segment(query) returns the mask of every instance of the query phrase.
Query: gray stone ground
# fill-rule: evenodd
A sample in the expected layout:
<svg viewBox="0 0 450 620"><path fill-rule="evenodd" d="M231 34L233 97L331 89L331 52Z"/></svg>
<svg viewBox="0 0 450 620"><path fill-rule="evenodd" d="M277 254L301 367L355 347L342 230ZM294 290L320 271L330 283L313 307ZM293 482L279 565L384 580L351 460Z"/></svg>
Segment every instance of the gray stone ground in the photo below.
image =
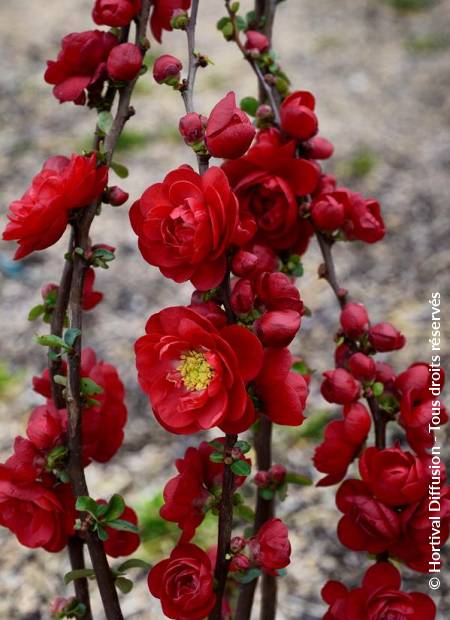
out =
<svg viewBox="0 0 450 620"><path fill-rule="evenodd" d="M357 190L380 198L389 232L384 241L376 246L341 246L336 253L339 275L354 296L368 303L374 321L390 320L403 330L409 346L392 359L399 370L415 359L428 358L429 308L427 301L432 291L439 289L447 304L449 300L449 263L448 170L450 163L450 92L450 1L431 2L427 10L402 14L391 7L395 0L292 0L281 3L274 43L282 61L298 87L316 92L322 134L335 142L336 156L328 167ZM127 385L130 417L124 450L106 467L89 467L89 487L99 496L122 491L130 502L141 503L153 496L172 472L173 458L183 452L187 441L174 440L154 423L135 381L132 343L141 333L147 316L164 306L187 302L191 290L166 281L139 257L125 208L105 211L94 225L94 240L117 245L118 259L109 272L98 273L98 287L105 292L105 303L86 321L89 341L101 356L117 364ZM42 78L45 58L55 58L60 38L68 32L92 28L89 19L90 0L3 0L0 8L1 118L0 160L3 214L11 200L20 195L45 158L56 153L69 153L88 143L95 116L85 109L57 103ZM368 563L363 556L343 551L334 536L337 517L332 490L311 488L293 491L281 509L293 530L293 563L281 587L279 620L316 620L325 613L318 593L327 578L342 578L355 586ZM38 301L41 283L58 279L64 240L48 251L31 256L14 278L0 272L0 360L16 378L0 399L0 457L6 458L14 435L23 432L28 410L39 401L30 388L30 377L45 364L43 351L31 342L39 327L26 321L28 309ZM130 139L144 144L121 151L120 158L132 171L123 185L134 198L170 168L192 160L174 130L182 109L180 100L170 89L158 88L145 75L134 100L138 113L129 124ZM22 549L7 531L0 531L2 550L0 588L0 617L5 620L46 619L48 599L64 591L60 574L67 568L63 557ZM206 112L227 89L235 89L240 97L254 93L254 79L235 48L222 41L212 24L224 13L221 1L202 3L201 21L210 25L201 32L198 47L216 62L200 75L196 107ZM329 289L315 278L319 255L313 247L305 261L305 277L299 282L303 298L314 314L306 319L295 352L305 355L313 367L322 372L330 365L331 339L336 326L336 308ZM276 434L275 451L281 461L313 475L310 459L314 445L285 430ZM161 618L159 607L149 597L143 578L123 603L128 620ZM166 35L163 50L184 56L184 35ZM450 617L449 580L434 600L440 603L440 619ZM407 588L427 592L427 578L405 570ZM12 253L13 247L3 243L0 255L2 265ZM310 410L325 406L317 396L317 378Z"/></svg>

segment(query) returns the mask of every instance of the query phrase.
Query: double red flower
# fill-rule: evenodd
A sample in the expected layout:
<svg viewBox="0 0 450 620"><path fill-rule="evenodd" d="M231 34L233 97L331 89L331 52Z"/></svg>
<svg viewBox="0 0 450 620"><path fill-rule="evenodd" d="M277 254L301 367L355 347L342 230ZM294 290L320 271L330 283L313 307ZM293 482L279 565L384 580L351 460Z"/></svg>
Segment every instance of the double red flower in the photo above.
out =
<svg viewBox="0 0 450 620"><path fill-rule="evenodd" d="M244 327L233 325L218 329L208 320L189 308L175 307L165 309L149 318L146 327L146 334L135 343L136 361L140 385L149 397L155 416L161 425L169 431L178 434L190 434L217 426L227 433L237 433L246 430L254 419L254 407L246 392L246 384L257 376L262 364L262 347L257 338Z"/></svg>

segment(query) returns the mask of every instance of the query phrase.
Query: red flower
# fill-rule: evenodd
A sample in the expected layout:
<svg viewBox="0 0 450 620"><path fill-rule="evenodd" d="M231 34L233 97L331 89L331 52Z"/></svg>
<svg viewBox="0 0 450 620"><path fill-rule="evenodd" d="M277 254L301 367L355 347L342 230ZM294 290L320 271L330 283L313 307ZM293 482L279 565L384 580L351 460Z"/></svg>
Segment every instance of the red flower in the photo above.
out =
<svg viewBox="0 0 450 620"><path fill-rule="evenodd" d="M153 35L158 42L161 43L162 33L163 30L172 31L171 21L175 11L180 10L186 11L190 8L191 0L154 0L152 6L153 6L150 24Z"/></svg>
<svg viewBox="0 0 450 620"><path fill-rule="evenodd" d="M110 33L95 30L78 33L72 33L64 37L62 41L62 46L56 61L47 61L47 69L44 76L46 82L54 85L53 93L60 102L72 101L78 105L83 105L86 101L86 91L95 88L100 89L106 77L106 62L110 52L118 43L118 39Z"/></svg>
<svg viewBox="0 0 450 620"><path fill-rule="evenodd" d="M21 544L30 548L42 547L51 552L58 552L67 544L68 536L73 533L74 511L69 508L74 503L69 485L61 485L52 490L38 482L17 480L14 470L4 465L0 465L0 524L14 533Z"/></svg>
<svg viewBox="0 0 450 620"><path fill-rule="evenodd" d="M245 328L237 325L227 326L219 330L209 321L190 309L182 307L174 307L165 309L149 318L146 327L146 334L135 343L136 361L140 385L149 397L156 418L163 427L176 434L189 434L217 426L225 432L237 433L246 430L254 419L254 413L245 388L246 382L255 378L262 364L262 348L257 338Z"/></svg>
<svg viewBox="0 0 450 620"><path fill-rule="evenodd" d="M436 606L430 597L424 594L415 592L407 593L400 591L401 580L399 571L391 564L387 562L379 562L372 566L366 571L361 588L357 588L349 591L343 584L337 581L328 581L322 590L323 600L330 606L323 620L384 620L388 618L395 618L399 620L435 620L436 614Z"/></svg>
<svg viewBox="0 0 450 620"><path fill-rule="evenodd" d="M96 2L92 13L93 21L99 25L105 25L113 27L120 27L127 26L137 14L141 7L141 0L96 0Z"/></svg>
<svg viewBox="0 0 450 620"><path fill-rule="evenodd" d="M347 211L348 217L346 220L343 228L349 240L357 239L369 243L374 243L382 239L385 233L385 227L379 203L373 199L365 199L359 194L345 190L347 193Z"/></svg>
<svg viewBox="0 0 450 620"><path fill-rule="evenodd" d="M191 281L195 287L201 290L208 290L220 284L226 272L226 251L234 241L234 236L238 221L238 202L220 168L212 167L202 177L186 165L169 173L162 183L152 185L132 207L130 213L131 224L139 239L139 248L145 260L151 264L159 267L162 274L178 282Z"/></svg>
<svg viewBox="0 0 450 620"><path fill-rule="evenodd" d="M401 535L401 526L400 515L393 509L374 498L366 484L362 480L345 480L337 492L336 503L339 510L345 514L338 523L338 538L343 545L354 551L366 551L373 554L381 553L387 550L399 540Z"/></svg>
<svg viewBox="0 0 450 620"><path fill-rule="evenodd" d="M237 107L235 93L230 91L223 99L219 101L213 109L207 122L205 134L206 144L209 152L212 156L227 159L237 159L246 153L255 136L256 131L247 115Z"/></svg>
<svg viewBox="0 0 450 620"><path fill-rule="evenodd" d="M317 117L314 112L315 104L315 99L311 92L303 91L297 91L288 96L283 102L280 109L281 125L283 130L295 138L302 141L310 139L317 133L318 127L318 122Z"/></svg>
<svg viewBox="0 0 450 620"><path fill-rule="evenodd" d="M276 271L279 263L279 259L273 250L267 246L255 243L251 243L246 246L235 253L232 259L232 271L236 276L253 279L265 272L271 272Z"/></svg>
<svg viewBox="0 0 450 620"><path fill-rule="evenodd" d="M291 370L293 362L292 356L287 348L275 349L264 349L264 357L263 366L254 383L254 388L257 396L261 403L261 412L268 417L275 423L285 425L298 426L305 420L303 415L308 394L308 385L303 376L296 372Z"/></svg>
<svg viewBox="0 0 450 620"><path fill-rule="evenodd" d="M176 620L203 620L214 607L216 599L213 589L213 569L208 555L198 547L191 544L183 544L177 546L172 552L169 559L164 560L155 565L151 570L148 577L149 590L153 596L160 599L163 612L167 617Z"/></svg>
<svg viewBox="0 0 450 620"><path fill-rule="evenodd" d="M158 84L165 83L169 85L176 85L179 81L180 77L180 73L183 67L181 61L177 58L168 54L164 54L156 59L153 68L153 77Z"/></svg>
<svg viewBox="0 0 450 620"><path fill-rule="evenodd" d="M102 193L107 181L108 168L103 166L97 168L95 154L89 157L74 155L70 159L63 157L52 157L44 165L42 170L33 179L31 185L20 200L12 202L9 207L8 217L9 221L3 233L3 240L18 240L19 246L14 258L19 260L34 251L46 248L58 241L67 226L70 210L87 206Z"/></svg>
<svg viewBox="0 0 450 620"><path fill-rule="evenodd" d="M400 349L405 345L406 339L396 328L389 323L380 323L373 326L369 329L369 340L370 342L377 352L387 352Z"/></svg>
<svg viewBox="0 0 450 620"><path fill-rule="evenodd" d="M35 408L30 415L27 426L27 436L34 446L40 450L45 451L50 450L56 446L64 444L65 434L67 430L67 413L66 409L57 409L50 399L46 405L42 405Z"/></svg>
<svg viewBox="0 0 450 620"><path fill-rule="evenodd" d="M344 420L334 420L327 424L324 436L324 441L316 448L313 461L316 468L327 475L318 482L316 486L326 486L338 483L345 477L349 465L357 456L366 440L371 427L371 417L365 406L359 403L354 403L344 408Z"/></svg>
<svg viewBox="0 0 450 620"><path fill-rule="evenodd" d="M257 240L276 249L291 248L299 253L304 250L313 231L309 223L299 217L297 200L299 196L306 196L314 190L319 178L319 169L313 162L295 158L295 142L282 143L281 134L276 130L262 132L258 134L256 143L245 156L235 161L226 162L223 167L239 200L242 213L241 217L246 216L254 221L254 227L257 231Z"/></svg>
<svg viewBox="0 0 450 620"><path fill-rule="evenodd" d="M313 222L320 230L331 231L341 228L344 223L346 214L345 205L339 198L339 192L332 192L321 196L311 203L311 214Z"/></svg>
<svg viewBox="0 0 450 620"><path fill-rule="evenodd" d="M361 477L376 498L390 506L397 507L416 502L423 498L427 492L430 479L430 474L427 464L409 452L405 452L398 447L381 450L371 446L365 450L360 459L359 466Z"/></svg>
<svg viewBox="0 0 450 620"><path fill-rule="evenodd" d="M103 544L105 551L109 556L114 558L131 555L140 546L140 539L139 535L133 532L129 532L115 529L111 527L106 526L105 529L108 535L108 538ZM130 507L126 506L124 511L120 517L121 520L125 520L137 526L138 524L138 519L134 510ZM102 500L97 500L97 504L106 505L107 501L100 499Z"/></svg>
<svg viewBox="0 0 450 620"><path fill-rule="evenodd" d="M341 368L340 368L323 373L324 379L321 386L321 392L323 396L328 402L340 404L344 405L349 404L356 400L359 396L360 392L360 385L349 372Z"/></svg>
<svg viewBox="0 0 450 620"><path fill-rule="evenodd" d="M348 363L348 367L352 375L357 379L361 381L370 381L374 379L376 375L376 364L374 360L370 357L362 353L358 352L350 356Z"/></svg>
<svg viewBox="0 0 450 620"><path fill-rule="evenodd" d="M176 467L179 473L176 477L172 478L166 485L163 492L165 502L160 511L161 517L168 521L176 522L183 533L179 542L186 543L190 541L194 535L196 529L202 522L206 513L205 505L209 499L213 497L212 493L214 489L222 485L224 467L223 463L214 463L209 458L214 450L208 442L202 442L198 448L190 447L185 451L184 459L176 459ZM234 478L234 489L242 485L247 477L239 476ZM245 459L247 463L251 464L250 459Z"/></svg>
<svg viewBox="0 0 450 620"><path fill-rule="evenodd" d="M399 421L405 429L408 442L418 454L422 454L434 445L434 433L430 432L429 425L431 424L433 415L440 419L439 427L448 421L448 414L442 403L429 391L432 384L432 375L429 364L417 363L412 365L405 371L399 375L395 381L395 387L400 396L400 416ZM445 381L445 377L442 369L434 369L434 373L438 375L438 383L442 391Z"/></svg>
<svg viewBox="0 0 450 620"><path fill-rule="evenodd" d="M81 371L81 377L92 379L103 391L99 394L95 394L93 398L97 401L98 405L86 406L83 411L82 433L83 445L83 458L86 465L92 460L100 462L106 462L112 458L123 443L124 433L123 429L127 419L127 410L124 403L125 391L116 369L111 365L100 360L97 360L95 352L89 348L82 350ZM33 388L48 399L51 395L49 374L47 369L38 377L33 377ZM66 367L62 366L61 373L65 375Z"/></svg>
<svg viewBox="0 0 450 620"><path fill-rule="evenodd" d="M84 311L88 311L94 308L102 301L103 297L103 293L94 290L95 278L95 270L90 266L86 271L84 281L83 291L82 298L82 308Z"/></svg>
<svg viewBox="0 0 450 620"><path fill-rule="evenodd" d="M122 81L129 81L134 79L140 72L142 65L143 56L141 51L138 46L129 42L118 45L114 48L108 56L107 65L107 70L108 74L113 80Z"/></svg>
<svg viewBox="0 0 450 620"><path fill-rule="evenodd" d="M350 338L357 338L365 333L369 328L369 317L365 307L362 303L348 302L342 310L340 317L340 321L344 334Z"/></svg>
<svg viewBox="0 0 450 620"><path fill-rule="evenodd" d="M290 562L291 546L288 537L288 527L279 519L270 519L259 529L256 535L249 542L249 547L251 551L255 562L267 573L271 575L277 575L279 570L288 566Z"/></svg>
<svg viewBox="0 0 450 620"><path fill-rule="evenodd" d="M267 36L262 33L258 31L249 30L245 32L246 36L245 48L251 52L259 54L263 53L269 49L270 44Z"/></svg>

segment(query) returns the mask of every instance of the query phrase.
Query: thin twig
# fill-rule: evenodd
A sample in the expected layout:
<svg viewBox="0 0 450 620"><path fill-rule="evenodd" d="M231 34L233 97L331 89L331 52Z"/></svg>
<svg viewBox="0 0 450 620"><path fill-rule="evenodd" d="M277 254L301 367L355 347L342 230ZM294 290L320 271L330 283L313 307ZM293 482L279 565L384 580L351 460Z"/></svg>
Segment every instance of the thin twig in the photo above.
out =
<svg viewBox="0 0 450 620"><path fill-rule="evenodd" d="M185 105L186 113L191 113L195 111L194 102L194 91L196 75L199 65L197 56L195 52L196 36L196 28L199 4L199 0L193 0L188 23L186 27L186 31L188 46L188 76L182 89L181 90L181 94Z"/></svg>
<svg viewBox="0 0 450 620"><path fill-rule="evenodd" d="M320 271L320 276L325 279L326 279L333 291L341 308L345 306L348 300L348 295L346 290L339 285L337 278L332 251L332 246L333 242L328 239L322 232L316 230L315 233L324 261L324 263Z"/></svg>

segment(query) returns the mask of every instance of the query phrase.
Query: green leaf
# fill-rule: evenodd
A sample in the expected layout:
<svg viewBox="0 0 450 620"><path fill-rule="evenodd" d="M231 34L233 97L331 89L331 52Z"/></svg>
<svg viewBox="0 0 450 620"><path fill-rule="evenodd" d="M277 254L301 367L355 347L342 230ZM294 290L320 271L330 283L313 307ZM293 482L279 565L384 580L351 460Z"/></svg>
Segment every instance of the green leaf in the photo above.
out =
<svg viewBox="0 0 450 620"><path fill-rule="evenodd" d="M28 318L29 321L33 321L35 320L45 312L45 306L41 304L35 306L29 311Z"/></svg>
<svg viewBox="0 0 450 620"><path fill-rule="evenodd" d="M222 31L225 26L229 23L231 23L231 21L229 17L227 16L225 16L218 20L216 26L219 31Z"/></svg>
<svg viewBox="0 0 450 620"><path fill-rule="evenodd" d="M283 484L277 488L276 492L278 496L278 497L281 502L285 500L287 496L287 493L288 485L285 483Z"/></svg>
<svg viewBox="0 0 450 620"><path fill-rule="evenodd" d="M224 444L218 440L213 440L207 443L218 452L224 451Z"/></svg>
<svg viewBox="0 0 450 620"><path fill-rule="evenodd" d="M128 593L132 590L134 585L132 581L124 577L120 576L121 577L116 578L115 583L116 587L124 594Z"/></svg>
<svg viewBox="0 0 450 620"><path fill-rule="evenodd" d="M103 393L103 388L97 384L91 379L86 377L82 377L80 381L80 387L82 393L89 396L92 395Z"/></svg>
<svg viewBox="0 0 450 620"><path fill-rule="evenodd" d="M256 113L259 106L259 103L257 99L253 97L249 96L244 98L240 101L240 106L241 110L242 110L251 116L256 116Z"/></svg>
<svg viewBox="0 0 450 620"><path fill-rule="evenodd" d="M64 341L67 346L71 348L74 346L76 340L81 334L81 330L77 328L70 328L65 331L64 337Z"/></svg>
<svg viewBox="0 0 450 620"><path fill-rule="evenodd" d="M234 511L236 515L245 521L249 523L253 523L254 519L254 512L252 508L244 504L239 504L241 505L236 506Z"/></svg>
<svg viewBox="0 0 450 620"><path fill-rule="evenodd" d="M125 503L122 497L118 494L114 494L108 502L107 509L102 516L102 520L106 522L119 518L123 513L125 509Z"/></svg>
<svg viewBox="0 0 450 620"><path fill-rule="evenodd" d="M250 464L245 461L241 460L237 460L239 461L234 461L231 466L231 470L235 475L240 476L248 476L251 472L251 468Z"/></svg>
<svg viewBox="0 0 450 620"><path fill-rule="evenodd" d="M65 585L66 585L75 580L83 578L89 578L95 576L95 571L92 569L86 568L84 569L77 569L70 571L64 575L64 581Z"/></svg>
<svg viewBox="0 0 450 620"><path fill-rule="evenodd" d="M60 385L65 387L67 384L67 377L62 375L55 375L53 379L56 384Z"/></svg>
<svg viewBox="0 0 450 620"><path fill-rule="evenodd" d="M264 499L268 501L272 500L274 496L274 491L270 489L266 488L260 488L258 491L260 496Z"/></svg>
<svg viewBox="0 0 450 620"><path fill-rule="evenodd" d="M375 382L372 386L372 388L373 394L377 397L382 395L384 391L384 384L380 382Z"/></svg>
<svg viewBox="0 0 450 620"><path fill-rule="evenodd" d="M76 506L77 511L83 512L87 512L93 516L93 517L97 517L99 510L99 506L94 499L88 496L79 496L76 501Z"/></svg>
<svg viewBox="0 0 450 620"><path fill-rule="evenodd" d="M126 166L117 162L111 160L110 167L121 179L127 178L129 174L129 172Z"/></svg>
<svg viewBox="0 0 450 620"><path fill-rule="evenodd" d="M103 111L98 114L97 124L99 128L103 133L108 134L113 126L114 120L113 116L112 116L111 112Z"/></svg>
<svg viewBox="0 0 450 620"><path fill-rule="evenodd" d="M238 448L243 454L244 454L248 453L251 449L251 444L248 442L244 440L240 440L238 441L237 441L234 447Z"/></svg>
<svg viewBox="0 0 450 620"><path fill-rule="evenodd" d="M109 537L107 532L104 527L100 524L96 523L94 528L97 533L98 537L102 542L106 541Z"/></svg>
<svg viewBox="0 0 450 620"><path fill-rule="evenodd" d="M141 559L137 558L131 558L119 565L117 570L121 572L125 572L132 568L141 568L147 570L151 569L151 564Z"/></svg>
<svg viewBox="0 0 450 620"><path fill-rule="evenodd" d="M261 573L261 570L257 568L252 568L247 571L241 576L239 577L239 581L244 584L247 584L260 577Z"/></svg>
<svg viewBox="0 0 450 620"><path fill-rule="evenodd" d="M225 38L231 38L233 35L234 31L234 27L231 21L230 21L224 25L221 29L222 32Z"/></svg>
<svg viewBox="0 0 450 620"><path fill-rule="evenodd" d="M230 6L230 11L235 14L236 13L239 11L240 6L240 2L236 1L234 3L233 1L231 5Z"/></svg>
<svg viewBox="0 0 450 620"><path fill-rule="evenodd" d="M36 342L41 345L50 347L55 348L62 348L66 349L67 348L66 344L63 339L55 335L49 334L48 335L36 336Z"/></svg>
<svg viewBox="0 0 450 620"><path fill-rule="evenodd" d="M294 363L292 367L292 370L303 376L307 375L311 372L307 364L302 360L299 361Z"/></svg>
<svg viewBox="0 0 450 620"><path fill-rule="evenodd" d="M245 29L247 26L246 20L242 17L241 16L237 16L236 19L236 24L239 30L245 30Z"/></svg>
<svg viewBox="0 0 450 620"><path fill-rule="evenodd" d="M215 463L222 463L224 458L223 454L222 454L218 452L212 452L209 457L210 461L214 462Z"/></svg>
<svg viewBox="0 0 450 620"><path fill-rule="evenodd" d="M108 527L119 530L120 531L124 531L138 534L139 530L137 526L133 524L128 521L120 519L114 519L108 521Z"/></svg>
<svg viewBox="0 0 450 620"><path fill-rule="evenodd" d="M298 474L294 472L288 472L286 475L285 481L288 483L304 486L309 486L312 484L312 480L309 478L305 476Z"/></svg>

